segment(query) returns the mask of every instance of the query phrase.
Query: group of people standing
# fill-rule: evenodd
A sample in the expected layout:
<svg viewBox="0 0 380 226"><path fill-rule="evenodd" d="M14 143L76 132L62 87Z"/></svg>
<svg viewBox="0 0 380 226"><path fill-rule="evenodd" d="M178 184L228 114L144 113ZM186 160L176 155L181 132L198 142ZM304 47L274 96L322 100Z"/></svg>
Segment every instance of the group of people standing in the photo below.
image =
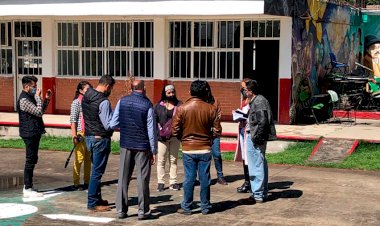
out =
<svg viewBox="0 0 380 226"><path fill-rule="evenodd" d="M154 106L146 95L146 88L143 80L134 80L131 85L132 92L119 100L113 111L108 97L116 83L112 76L103 75L95 89L86 81L79 82L74 99L71 105L70 122L73 142L75 146L75 160L73 170L73 190L88 189L87 209L99 212L111 210L107 200L103 199L101 193L101 179L105 171L111 149L111 138L115 129L120 129L120 156L119 175L116 196L116 207L118 219L126 218L128 211L128 187L135 167L136 169L138 196L138 220L156 218L151 213L149 205L150 192L149 185L152 165L157 164L157 176L158 182L157 191L161 192L165 190L165 162L169 158L169 188L177 191L181 189L177 176L177 163L179 148L182 143L182 158L185 177L183 183L184 197L178 212L187 215L192 214L193 191L198 176L200 184L201 213L206 214L213 212L210 200L210 190L211 180L210 172L211 158L214 157L218 184L227 185L222 170L222 162L220 150L221 120L221 112L220 103L213 97L209 83L198 79L190 84L190 99L183 103L177 99L174 84L164 85L160 101ZM255 80L243 81L242 93L245 99L245 105L250 107L246 122L239 122L242 133L241 146L244 170L248 175L243 186L238 188L238 192L252 191L251 199L257 202L263 202L267 197L268 169L265 157L266 141L275 138L273 118L268 101L258 93L258 87ZM36 88L37 79L33 76L25 76L22 81L23 89L18 102L18 109L20 120L20 135L26 144L26 156L23 197L43 196L34 189L32 181L34 167L38 158L38 147L41 134L45 133L42 117L51 97L51 91L47 93L44 101L41 97L41 90ZM82 162L84 166L83 185L80 185L80 173Z"/></svg>

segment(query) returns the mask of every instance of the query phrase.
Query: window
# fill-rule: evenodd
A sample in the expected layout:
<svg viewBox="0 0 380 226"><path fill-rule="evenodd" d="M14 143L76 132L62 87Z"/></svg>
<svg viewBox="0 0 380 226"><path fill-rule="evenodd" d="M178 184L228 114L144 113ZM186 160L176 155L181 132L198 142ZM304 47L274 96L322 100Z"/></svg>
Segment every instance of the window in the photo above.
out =
<svg viewBox="0 0 380 226"><path fill-rule="evenodd" d="M261 20L259 21L244 21L244 37L258 37L262 38L263 37L267 38L271 38L275 37L276 38L280 37L280 21L278 20Z"/></svg>
<svg viewBox="0 0 380 226"><path fill-rule="evenodd" d="M42 43L41 34L42 28L41 22L35 21L15 21L14 23L15 37L16 57L17 73L24 75L42 75Z"/></svg>
<svg viewBox="0 0 380 226"><path fill-rule="evenodd" d="M145 77L153 77L153 22L147 21L121 21L99 22L81 22L78 21L74 22L57 22L58 40L58 75L65 76L72 76L76 75L85 76L100 76L106 74L123 77L131 73L136 76Z"/></svg>
<svg viewBox="0 0 380 226"><path fill-rule="evenodd" d="M169 46L169 76L173 78L192 78L215 79L240 79L240 55L241 50L240 41L240 21L208 21L169 21L169 28L170 35Z"/></svg>
<svg viewBox="0 0 380 226"><path fill-rule="evenodd" d="M12 74L12 34L11 36L12 28L12 23L7 21L1 21L0 24L0 74Z"/></svg>

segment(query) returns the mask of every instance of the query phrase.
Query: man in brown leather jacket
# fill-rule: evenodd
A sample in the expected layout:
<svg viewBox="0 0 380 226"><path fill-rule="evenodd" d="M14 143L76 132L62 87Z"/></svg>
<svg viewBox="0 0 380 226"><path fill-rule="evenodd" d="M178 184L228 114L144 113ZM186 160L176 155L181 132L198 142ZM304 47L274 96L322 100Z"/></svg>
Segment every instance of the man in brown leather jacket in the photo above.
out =
<svg viewBox="0 0 380 226"><path fill-rule="evenodd" d="M197 80L191 83L190 92L191 98L178 108L173 120L172 129L173 135L180 139L182 144L183 162L185 178L183 184L184 198L181 204L181 208L178 212L189 216L192 213L191 208L193 200L193 196L195 181L198 173L200 184L200 188L201 210L203 215L210 213L212 207L210 201L210 187L211 181L210 177L211 149L212 138L220 136L221 130L220 119L217 115L216 109L213 105L209 104L204 101L208 93L208 90L206 81Z"/></svg>

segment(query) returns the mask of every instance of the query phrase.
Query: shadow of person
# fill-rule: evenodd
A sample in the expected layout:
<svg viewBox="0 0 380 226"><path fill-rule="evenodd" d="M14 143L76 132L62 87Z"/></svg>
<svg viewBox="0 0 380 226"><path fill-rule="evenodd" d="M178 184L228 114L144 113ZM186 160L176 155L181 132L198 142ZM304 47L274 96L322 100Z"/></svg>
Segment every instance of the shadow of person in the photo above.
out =
<svg viewBox="0 0 380 226"><path fill-rule="evenodd" d="M243 180L244 179L244 175L240 174L236 175L228 175L223 177L225 178L226 182L231 183L239 180ZM217 182L217 178L215 178L211 180L211 185L215 185Z"/></svg>
<svg viewBox="0 0 380 226"><path fill-rule="evenodd" d="M303 194L304 193L300 190L296 190L291 189L287 190L276 192L272 192L274 191L269 192L269 195L266 201L272 201L276 200L280 198L300 198Z"/></svg>
<svg viewBox="0 0 380 226"><path fill-rule="evenodd" d="M150 202L150 204L158 204L173 201L172 196L173 195L162 195L160 196L150 196L149 200ZM138 205L138 198L136 197L131 197L128 201L128 206L137 205Z"/></svg>
<svg viewBox="0 0 380 226"><path fill-rule="evenodd" d="M58 191L70 192L77 191L77 189L75 189L74 190L73 185L69 185L67 186L61 187L49 189L40 190L41 192ZM113 184L117 184L118 183L118 179L113 179L115 180L111 180L102 182L101 183L102 188L104 186L109 186ZM130 180L134 179L136 178L133 178Z"/></svg>
<svg viewBox="0 0 380 226"><path fill-rule="evenodd" d="M272 182L268 183L268 190L279 189L286 189L290 188L291 184L292 186L294 182L290 181L282 181L280 182Z"/></svg>

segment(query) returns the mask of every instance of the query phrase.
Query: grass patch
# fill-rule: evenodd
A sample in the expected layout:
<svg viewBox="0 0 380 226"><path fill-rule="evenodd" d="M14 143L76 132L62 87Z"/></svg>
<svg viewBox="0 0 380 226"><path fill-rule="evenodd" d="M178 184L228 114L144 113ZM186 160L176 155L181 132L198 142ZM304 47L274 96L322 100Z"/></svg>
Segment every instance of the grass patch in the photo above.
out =
<svg viewBox="0 0 380 226"><path fill-rule="evenodd" d="M354 169L367 170L380 170L380 144L373 144L369 143L361 142L355 152L348 157L341 163L316 163L308 162L307 159L317 142L301 142L290 146L283 152L271 154L267 154L266 156L269 163L278 164L285 164L298 165L319 167L334 168Z"/></svg>
<svg viewBox="0 0 380 226"><path fill-rule="evenodd" d="M284 150L286 151L266 155L268 163L277 164L284 164L297 165L310 166L334 168L369 170L380 170L380 144L374 144L361 142L355 152L347 158L341 163L312 163L307 161L308 157L317 143L318 142L298 142L298 143L291 145ZM41 136L40 149L43 150L71 151L73 145L70 137ZM2 139L0 143L0 148L12 148L25 149L24 141L20 138L18 139ZM230 161L234 159L235 152L222 152L222 159L225 161ZM111 141L111 154L119 154L119 141ZM182 153L180 150L179 154L179 158L182 158Z"/></svg>
<svg viewBox="0 0 380 226"><path fill-rule="evenodd" d="M66 137L46 136L42 136L40 142L39 149L42 150L63 151L71 151L73 147L73 144L71 140L71 137ZM22 139L20 138L16 138L18 139L1 139L0 147L3 148L11 148L24 149L25 145ZM111 152L114 154L119 154L119 142L112 141L111 144Z"/></svg>

